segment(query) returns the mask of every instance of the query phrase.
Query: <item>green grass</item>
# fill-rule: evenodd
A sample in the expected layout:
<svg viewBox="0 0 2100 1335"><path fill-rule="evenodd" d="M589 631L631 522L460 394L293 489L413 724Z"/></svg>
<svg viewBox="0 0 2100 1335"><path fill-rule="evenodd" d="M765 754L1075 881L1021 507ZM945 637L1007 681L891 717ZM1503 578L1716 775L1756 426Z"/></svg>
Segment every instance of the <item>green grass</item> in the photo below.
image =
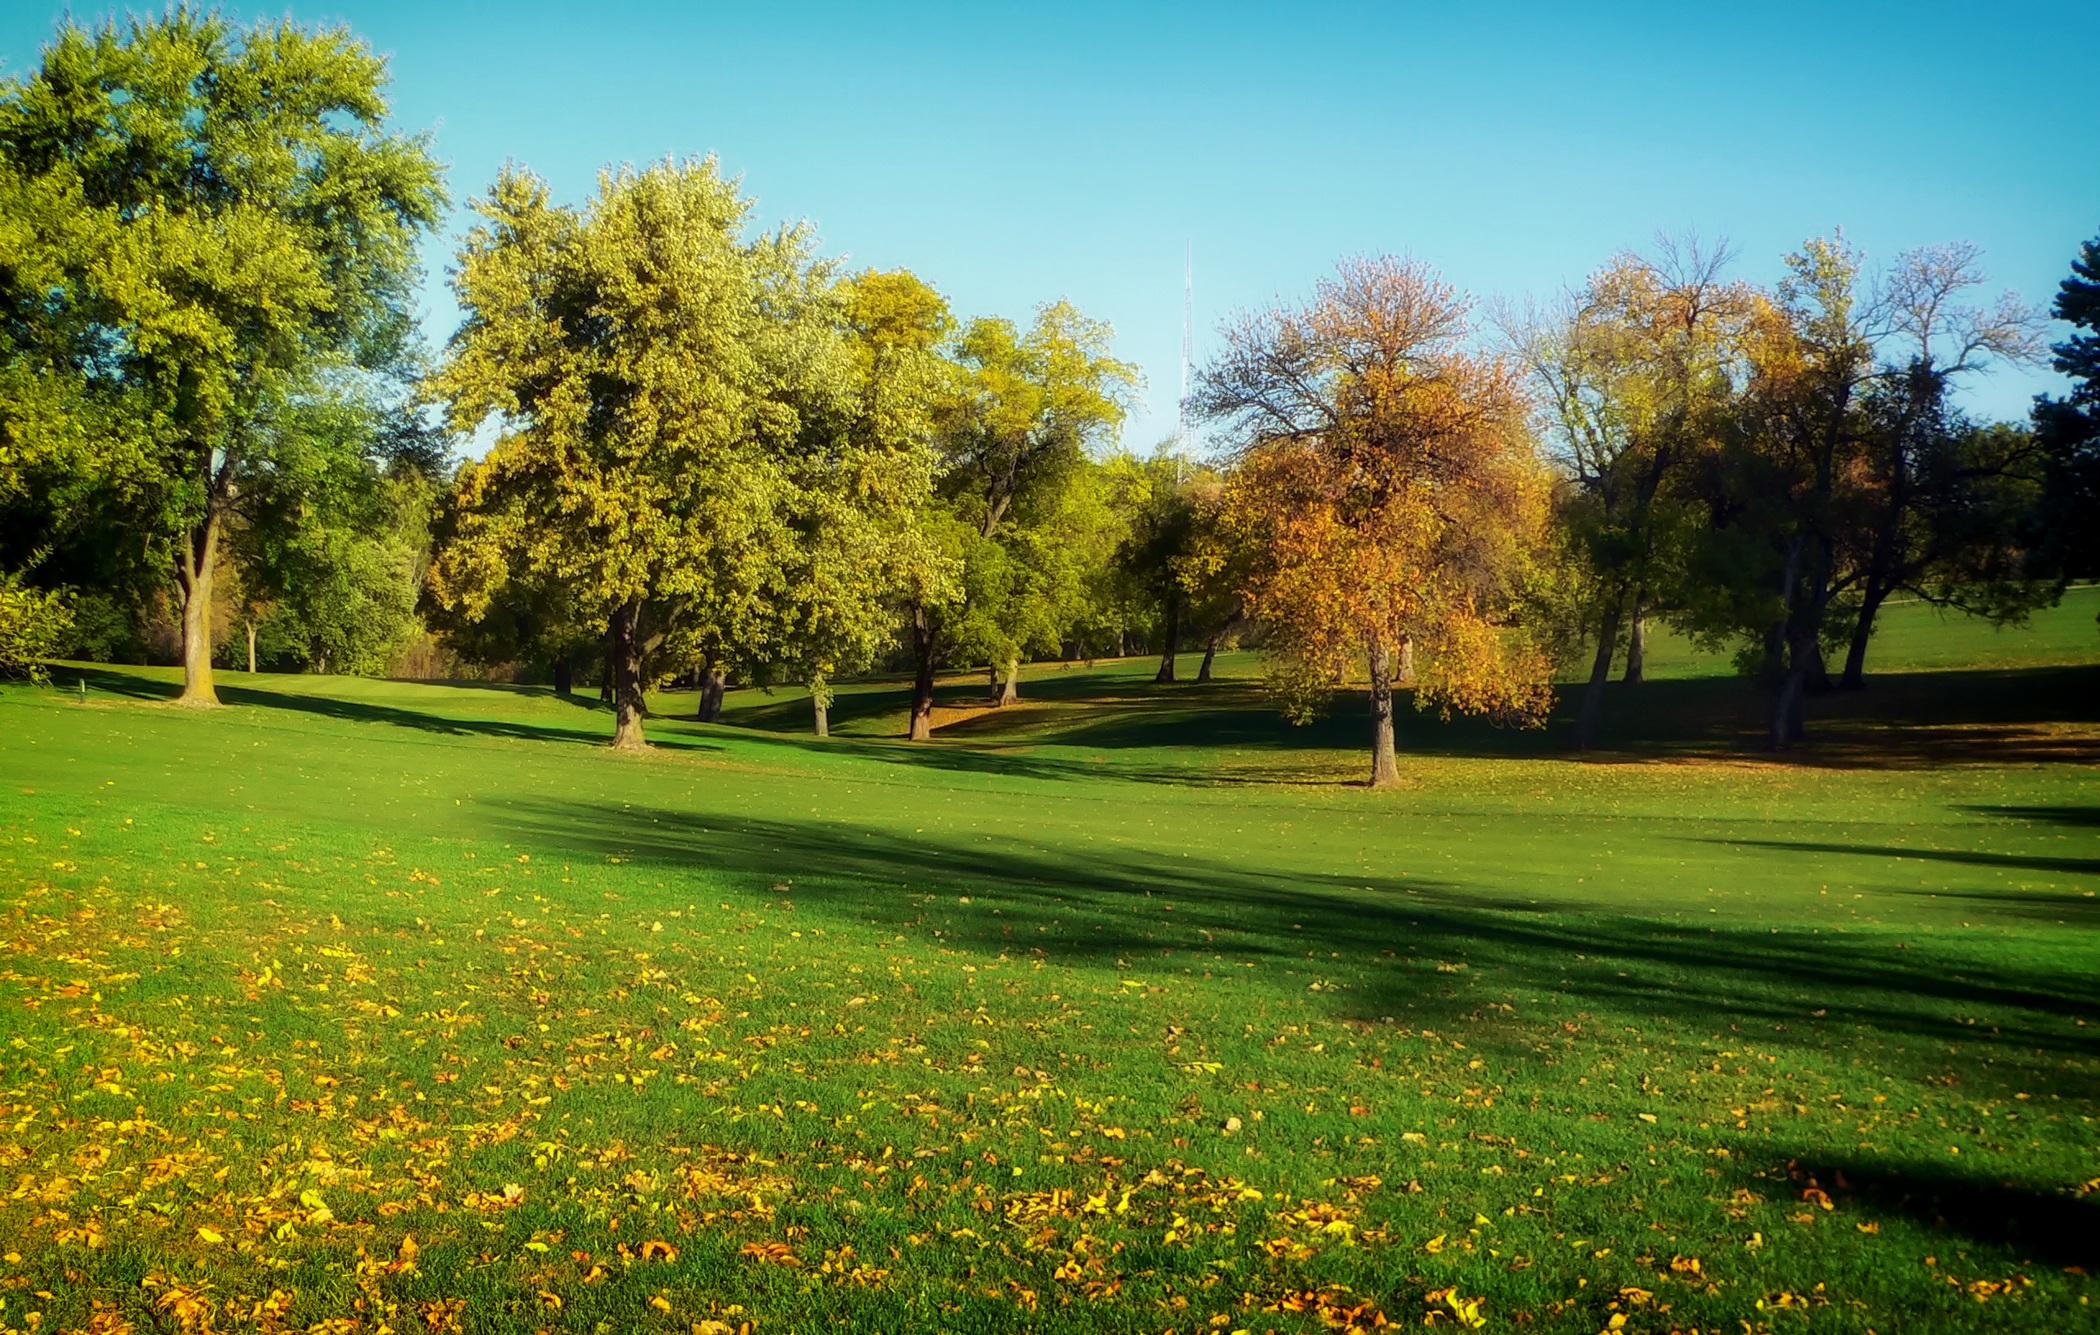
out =
<svg viewBox="0 0 2100 1335"><path fill-rule="evenodd" d="M2093 1329L2088 1272L2100 1261L2100 899L2100 638L2083 592L2019 632L1894 609L1868 692L1816 700L1811 750L1784 762L1755 752L1757 695L1678 644L1657 645L1657 679L1612 699L1609 753L1575 760L1545 734L1404 718L1405 790L1362 790L1360 697L1309 730L1274 720L1242 655L1210 686L1151 687L1149 661L1034 669L1024 708L970 711L982 679L946 683L939 741L899 744L896 683L848 686L830 742L808 738L805 698L737 691L725 727L680 720L689 698L659 698L652 756L611 755L605 711L526 688L223 675L224 711L174 709L169 671L77 667L0 700L0 1329L644 1330L1306 1330L1454 1322L1476 1299L1488 1329L1772 1332Z"/></svg>

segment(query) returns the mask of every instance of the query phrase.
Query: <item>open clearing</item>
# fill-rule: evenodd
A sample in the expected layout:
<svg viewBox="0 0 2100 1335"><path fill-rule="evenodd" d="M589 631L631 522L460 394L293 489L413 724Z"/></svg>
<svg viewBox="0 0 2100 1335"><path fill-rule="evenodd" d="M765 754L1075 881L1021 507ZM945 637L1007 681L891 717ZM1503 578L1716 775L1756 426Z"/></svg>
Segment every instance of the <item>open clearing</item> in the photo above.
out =
<svg viewBox="0 0 2100 1335"><path fill-rule="evenodd" d="M2100 655L2088 589L2026 630L1999 634L1914 607L1892 611L1868 693L1813 703L1814 748L1782 764L1755 754L1756 693L1681 645L1658 645L1652 682L1616 693L1607 730L1625 749L1575 761L1544 735L1402 717L1402 792L1359 789L1359 698L1311 730L1286 729L1263 704L1244 655L1209 686L1152 687L1149 660L1032 669L1023 708L969 712L983 678L946 682L936 743L892 743L904 699L895 683L843 688L829 743L810 739L801 695L737 692L724 727L652 718L652 756L609 754L607 712L536 689L224 674L219 712L170 709L170 671L66 667L52 688L0 688L0 1328L136 1330L1302 1330L1436 1322L1544 1332L2085 1329L2100 1244L2100 899Z"/></svg>

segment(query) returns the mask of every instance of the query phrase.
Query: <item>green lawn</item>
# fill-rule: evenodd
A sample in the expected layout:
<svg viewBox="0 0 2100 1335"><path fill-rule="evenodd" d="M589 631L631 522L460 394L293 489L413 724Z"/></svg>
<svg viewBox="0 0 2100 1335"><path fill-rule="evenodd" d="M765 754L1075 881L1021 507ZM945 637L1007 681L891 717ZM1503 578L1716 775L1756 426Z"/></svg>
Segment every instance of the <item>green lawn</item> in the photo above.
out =
<svg viewBox="0 0 2100 1335"><path fill-rule="evenodd" d="M1785 761L1759 754L1755 689L1665 637L1649 684L1615 693L1604 754L1575 760L1546 733L1403 718L1403 791L1363 790L1361 697L1303 731L1274 719L1242 654L1209 686L1152 687L1150 661L1033 668L1023 707L977 711L982 678L946 682L936 742L904 745L897 683L849 685L821 742L800 693L734 692L725 727L690 723L691 697L658 697L649 757L610 754L608 713L537 689L224 674L222 711L170 708L170 671L78 667L0 698L0 1330L325 1331L1313 1330L1423 1324L1575 1332L2093 1330L2088 1273L2100 1262L2100 636L2085 589L2019 632L1894 608L1866 692L1815 700L1810 751Z"/></svg>

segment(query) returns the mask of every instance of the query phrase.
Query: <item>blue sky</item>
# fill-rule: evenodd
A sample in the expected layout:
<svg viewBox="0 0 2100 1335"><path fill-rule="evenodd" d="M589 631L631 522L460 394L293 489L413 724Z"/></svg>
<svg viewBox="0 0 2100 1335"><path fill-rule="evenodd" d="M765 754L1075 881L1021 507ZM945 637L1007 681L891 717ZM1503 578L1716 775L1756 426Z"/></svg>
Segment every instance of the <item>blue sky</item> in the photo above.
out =
<svg viewBox="0 0 2100 1335"><path fill-rule="evenodd" d="M1664 227L1732 241L1741 277L1769 281L1785 251L1838 225L1874 258L1940 239L1982 244L1995 284L2046 304L2080 241L2100 232L2100 97L2093 94L2100 5L2083 3L1723 5L952 5L460 4L330 0L290 7L301 21L346 21L392 59L398 123L431 131L460 201L484 190L506 158L531 166L571 200L586 196L601 165L715 151L758 200L762 219L808 218L855 265L909 266L944 291L961 314L1025 315L1057 296L1115 324L1120 352L1143 366L1149 383L1125 439L1142 450L1172 430L1179 377L1184 246L1194 252L1197 359L1221 315L1304 290L1344 254L1409 251L1478 295L1546 295ZM11 71L30 63L62 7L18 0L0 14L0 58ZM1970 393L1974 410L2009 417L2056 377L2038 372L1996 374ZM426 316L437 340L456 317L441 285L451 238L433 249Z"/></svg>

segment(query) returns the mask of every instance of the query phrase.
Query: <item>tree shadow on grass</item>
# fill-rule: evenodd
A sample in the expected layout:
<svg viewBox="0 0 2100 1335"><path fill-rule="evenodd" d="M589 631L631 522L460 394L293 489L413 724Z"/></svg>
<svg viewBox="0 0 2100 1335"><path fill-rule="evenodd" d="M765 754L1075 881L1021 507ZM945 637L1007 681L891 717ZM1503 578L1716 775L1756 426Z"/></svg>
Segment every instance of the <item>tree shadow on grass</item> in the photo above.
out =
<svg viewBox="0 0 2100 1335"><path fill-rule="evenodd" d="M1851 1207L1885 1218L1902 1217L1924 1227L1961 1234L1976 1243L2003 1248L2023 1260L2038 1260L2054 1266L2100 1266L2100 1201L2018 1181L1986 1178L1948 1163L1886 1157L1836 1157L1824 1148L1779 1148L1775 1152L1787 1161L1786 1175L1797 1191L1820 1190L1832 1197L1841 1209ZM1740 1152L1752 1162L1771 1158L1776 1148L1767 1142L1747 1142Z"/></svg>
<svg viewBox="0 0 2100 1335"><path fill-rule="evenodd" d="M439 735L496 737L517 740L604 745L610 741L610 715L604 731L498 719L446 716L428 708L409 708L319 694L273 690L219 680L216 687L220 700L227 705L288 711L349 722L386 724ZM81 668L77 673L100 692L137 699L169 701L179 695L179 685L108 671ZM652 736L652 744L679 751L721 751L720 745L685 735Z"/></svg>
<svg viewBox="0 0 2100 1335"><path fill-rule="evenodd" d="M2100 665L2013 670L1922 672L1877 677L1867 692L1833 692L1810 701L1810 743L1779 755L1764 750L1766 699L1754 684L1736 677L1684 678L1613 687L1603 748L1584 758L1600 763L1726 759L1827 768L1921 768L1959 764L2100 763ZM1361 689L1344 690L1307 727L1292 726L1258 684L1242 680L1168 685L1077 670L1033 685L1019 709L985 709L939 726L937 740L1001 757L1025 746L1108 752L1222 750L1269 753L1304 766L1368 748L1367 698ZM1579 700L1578 688L1562 686L1547 727L1530 730L1402 708L1396 711L1397 741L1403 755L1481 758L1561 757ZM841 694L832 711L835 730L850 731L860 720L903 716L904 687ZM735 710L734 723L792 734L807 728L807 702L797 699ZM1153 766L1131 778L1197 784L1221 781L1200 764ZM984 694L974 683L943 682L936 699L943 710L979 705ZM899 749L898 762L943 750L939 745ZM975 762L933 759L926 763L961 767ZM996 773L999 760L978 767Z"/></svg>
<svg viewBox="0 0 2100 1335"><path fill-rule="evenodd" d="M1579 905L1543 910L1533 901L1430 879L1260 869L1207 857L1049 848L1006 837L960 840L901 834L837 822L724 817L610 804L520 803L493 813L518 839L591 850L630 861L721 873L763 895L786 880L795 899L824 902L983 956L1026 952L1072 965L1231 971L1252 962L1247 985L1302 990L1306 973L1344 980L1328 1002L1346 1018L1433 1026L1477 1017L1488 990L1531 987L1707 1030L1749 1024L1789 1033L1789 1042L1840 1048L1903 1036L1988 1050L1989 1078L2044 1086L2072 1081L2063 1058L2100 1056L2100 1032L2071 1022L2100 1008L2100 978L2023 961L2017 970L1965 958L1956 972L1938 952L1902 952L1880 939L1745 925L1699 928Z"/></svg>
<svg viewBox="0 0 2100 1335"><path fill-rule="evenodd" d="M1958 809L1985 816L2078 828L2100 828L2100 805L2022 806L1966 805Z"/></svg>
<svg viewBox="0 0 2100 1335"><path fill-rule="evenodd" d="M2083 876L2100 875L2100 858L2045 857L2026 854L2001 854L1975 851L1863 845L1822 842L1746 839L1707 839L1699 842L1795 852L1931 861L2012 870L2027 870Z"/></svg>

